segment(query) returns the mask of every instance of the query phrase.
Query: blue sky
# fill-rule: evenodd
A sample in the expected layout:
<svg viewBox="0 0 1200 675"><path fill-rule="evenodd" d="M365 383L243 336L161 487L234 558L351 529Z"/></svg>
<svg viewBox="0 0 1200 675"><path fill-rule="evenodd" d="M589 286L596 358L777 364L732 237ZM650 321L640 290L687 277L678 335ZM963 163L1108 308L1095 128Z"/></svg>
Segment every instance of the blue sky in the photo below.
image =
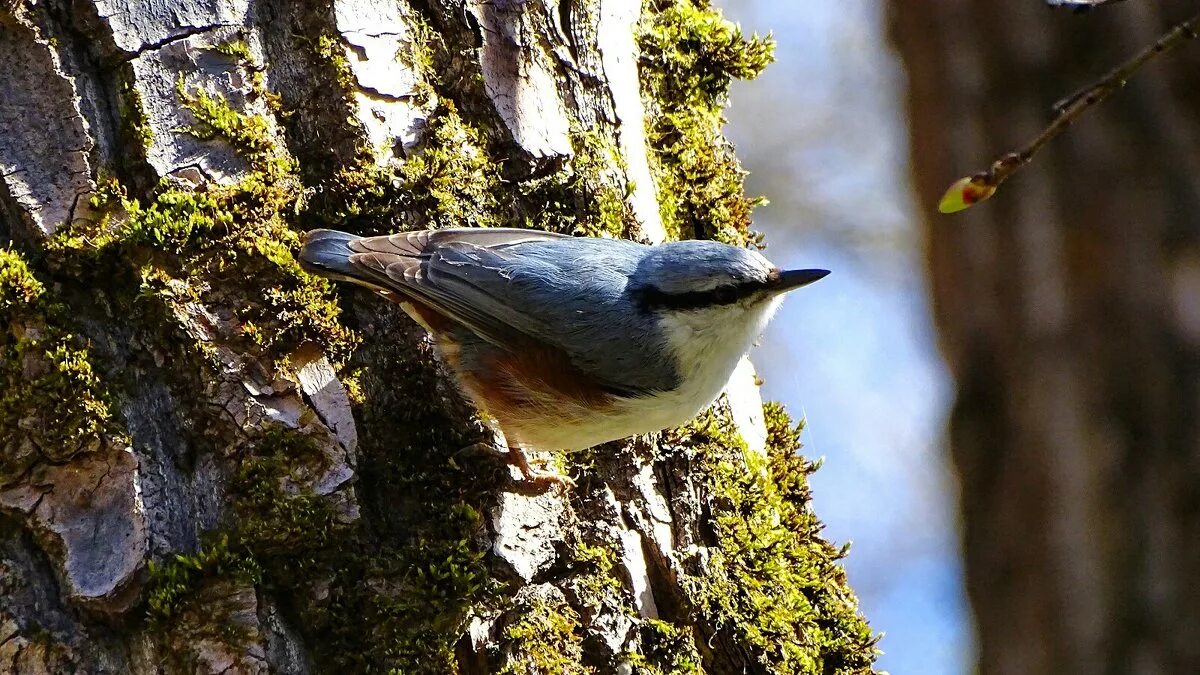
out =
<svg viewBox="0 0 1200 675"><path fill-rule="evenodd" d="M794 415L807 418L805 454L826 460L812 480L816 512L827 524L826 535L835 542L854 542L846 566L867 617L884 636L879 667L893 673L933 675L971 672L971 626L963 591L954 506L955 486L943 446L945 417L953 390L937 351L925 293L917 212L909 194L902 100L903 73L886 44L877 0L795 4L768 0L716 0L748 32L775 32L778 60L759 80L734 86L728 131L750 175L748 189L772 201L756 213L756 227L767 235L767 256L784 267L825 267L834 274L788 297L754 355L767 398L783 401Z"/></svg>

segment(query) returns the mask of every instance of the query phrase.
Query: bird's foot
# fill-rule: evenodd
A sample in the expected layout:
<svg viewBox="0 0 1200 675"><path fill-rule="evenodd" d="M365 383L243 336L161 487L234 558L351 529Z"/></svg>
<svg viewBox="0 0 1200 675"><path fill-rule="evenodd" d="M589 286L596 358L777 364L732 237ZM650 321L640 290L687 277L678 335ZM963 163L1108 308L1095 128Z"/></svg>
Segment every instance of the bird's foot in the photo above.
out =
<svg viewBox="0 0 1200 675"><path fill-rule="evenodd" d="M574 487L575 483L571 478L552 471L542 471L536 470L532 467L528 457L521 448L510 446L507 455L508 462L518 468L526 483L538 486L551 487L559 487L563 489Z"/></svg>

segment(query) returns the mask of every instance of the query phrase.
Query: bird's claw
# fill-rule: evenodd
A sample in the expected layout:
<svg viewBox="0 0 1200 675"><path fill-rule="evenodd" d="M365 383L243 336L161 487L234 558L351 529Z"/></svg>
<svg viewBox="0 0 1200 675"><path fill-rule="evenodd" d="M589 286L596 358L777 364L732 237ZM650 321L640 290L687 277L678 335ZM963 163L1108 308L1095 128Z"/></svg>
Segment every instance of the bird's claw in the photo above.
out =
<svg viewBox="0 0 1200 675"><path fill-rule="evenodd" d="M575 486L575 482L571 478L552 471L537 471L531 465L528 458L520 448L510 447L508 453L508 462L517 467L526 483L539 486L570 488Z"/></svg>

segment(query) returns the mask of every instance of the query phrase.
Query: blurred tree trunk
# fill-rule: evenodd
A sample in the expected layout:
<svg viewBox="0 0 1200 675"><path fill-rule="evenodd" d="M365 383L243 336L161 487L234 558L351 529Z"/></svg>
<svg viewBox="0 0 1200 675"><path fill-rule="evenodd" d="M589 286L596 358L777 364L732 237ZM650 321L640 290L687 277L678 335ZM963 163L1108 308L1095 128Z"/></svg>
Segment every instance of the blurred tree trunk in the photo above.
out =
<svg viewBox="0 0 1200 675"><path fill-rule="evenodd" d="M912 163L919 201L926 215L927 258L940 341L959 388L950 423L951 451L960 476L967 582L978 628L980 672L987 674L1086 673L1179 673L1200 671L1200 292L1200 53L1195 44L1149 67L1107 103L1091 112L987 203L956 217L937 216L933 205L950 182L1031 139L1049 120L1052 103L1093 81L1196 10L1195 2L1127 2L1082 15L1047 10L1037 0L890 1L891 32L908 72Z"/></svg>
<svg viewBox="0 0 1200 675"><path fill-rule="evenodd" d="M741 243L752 237L739 166L719 128L729 80L755 75L770 59L770 44L741 34L702 1L372 0L145 3L122 0L9 1L0 4L0 309L0 673L499 672L867 672L875 643L811 507L796 433L781 410L763 407L747 363L720 405L686 428L562 459L579 484L568 493L524 491L502 459L468 448L492 438L443 373L426 336L397 309L361 289L338 288L301 272L293 258L302 230L323 225L369 234L421 227L508 225L657 241L669 236L715 236Z"/></svg>

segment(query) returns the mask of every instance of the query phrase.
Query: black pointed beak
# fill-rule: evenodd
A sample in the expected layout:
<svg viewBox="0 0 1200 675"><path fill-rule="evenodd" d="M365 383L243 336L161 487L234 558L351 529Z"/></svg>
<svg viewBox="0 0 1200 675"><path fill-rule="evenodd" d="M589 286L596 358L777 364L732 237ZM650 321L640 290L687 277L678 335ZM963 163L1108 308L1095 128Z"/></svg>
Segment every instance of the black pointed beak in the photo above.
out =
<svg viewBox="0 0 1200 675"><path fill-rule="evenodd" d="M827 276L831 271L820 269L801 269L799 270L783 270L772 273L769 283L770 289L776 293L782 293L811 284Z"/></svg>

